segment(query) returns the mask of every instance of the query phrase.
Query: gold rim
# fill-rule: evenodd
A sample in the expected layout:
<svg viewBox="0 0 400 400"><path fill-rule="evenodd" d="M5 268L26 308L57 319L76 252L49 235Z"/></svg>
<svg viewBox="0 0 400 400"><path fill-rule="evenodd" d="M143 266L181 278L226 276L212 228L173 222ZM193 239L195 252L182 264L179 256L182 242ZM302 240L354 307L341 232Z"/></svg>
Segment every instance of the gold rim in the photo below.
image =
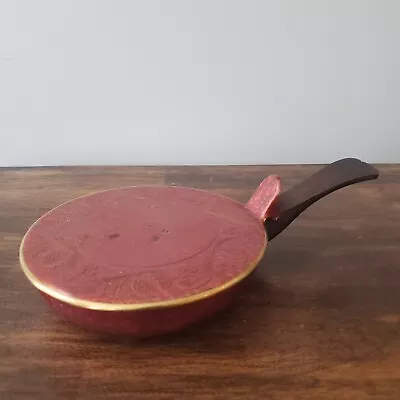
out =
<svg viewBox="0 0 400 400"><path fill-rule="evenodd" d="M123 311L144 310L164 308L184 305L208 298L217 294L237 284L249 275L256 267L264 255L267 245L267 238L263 225L264 237L264 243L258 256L247 267L243 272L224 284L205 291L188 296L175 299L155 302L141 303L107 303L88 300L75 297L41 281L30 271L29 267L25 261L23 253L25 241L31 230L41 219L58 208L77 199L93 195L100 192L97 192L85 195L66 202L52 209L39 218L36 222L32 224L22 239L19 251L19 259L21 267L25 275L32 284L38 289L44 293L60 301L77 307L94 310L105 311ZM235 203L237 201L227 198ZM215 194L218 196L225 197L221 195ZM118 189L109 189L113 191ZM263 221L259 221L261 225ZM195 190L202 190L200 189L192 189Z"/></svg>

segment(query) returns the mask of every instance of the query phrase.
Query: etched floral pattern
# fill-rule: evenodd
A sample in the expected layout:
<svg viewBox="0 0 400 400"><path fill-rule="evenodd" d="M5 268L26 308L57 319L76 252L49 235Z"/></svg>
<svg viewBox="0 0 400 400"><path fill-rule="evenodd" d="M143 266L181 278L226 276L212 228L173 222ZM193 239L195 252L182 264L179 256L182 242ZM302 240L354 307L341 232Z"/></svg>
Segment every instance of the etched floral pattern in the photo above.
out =
<svg viewBox="0 0 400 400"><path fill-rule="evenodd" d="M172 187L134 187L107 191L77 199L58 207L40 219L30 230L25 238L23 253L26 264L37 279L77 298L95 301L115 303L138 303L170 300L203 292L226 283L245 270L259 257L266 240L262 224L242 205L227 198L204 191Z"/></svg>

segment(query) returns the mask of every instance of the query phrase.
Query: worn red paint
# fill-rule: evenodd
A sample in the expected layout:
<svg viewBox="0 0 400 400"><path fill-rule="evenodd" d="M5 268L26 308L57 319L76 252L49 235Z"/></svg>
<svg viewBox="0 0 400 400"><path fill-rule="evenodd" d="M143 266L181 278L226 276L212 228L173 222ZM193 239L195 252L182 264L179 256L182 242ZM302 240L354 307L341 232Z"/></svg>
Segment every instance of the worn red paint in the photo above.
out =
<svg viewBox="0 0 400 400"><path fill-rule="evenodd" d="M51 306L68 319L78 324L101 331L148 335L172 331L204 318L225 307L230 301L237 282L230 288L223 287L248 271L250 266L258 261L266 242L265 232L260 220L278 192L279 181L273 179L260 186L250 211L243 205L228 198L205 191L178 187L137 187L117 189L98 193L74 200L55 209L40 219L28 232L23 244L23 257L31 273L46 287L75 299L106 304L143 305L151 309L104 311L75 306L44 294ZM176 301L181 304L152 309L150 304ZM185 303L185 298L202 294L206 297ZM208 296L206 292L222 286L220 293ZM254 210L263 210L261 216Z"/></svg>
<svg viewBox="0 0 400 400"><path fill-rule="evenodd" d="M102 333L124 335L131 335L139 337L147 337L165 334L177 331L195 323L208 319L217 313L225 309L230 305L242 288L244 280L235 285L211 297L194 302L172 307L143 310L127 311L111 311L93 310L74 306L56 299L44 293L42 293L51 308L64 318L73 323L86 329Z"/></svg>

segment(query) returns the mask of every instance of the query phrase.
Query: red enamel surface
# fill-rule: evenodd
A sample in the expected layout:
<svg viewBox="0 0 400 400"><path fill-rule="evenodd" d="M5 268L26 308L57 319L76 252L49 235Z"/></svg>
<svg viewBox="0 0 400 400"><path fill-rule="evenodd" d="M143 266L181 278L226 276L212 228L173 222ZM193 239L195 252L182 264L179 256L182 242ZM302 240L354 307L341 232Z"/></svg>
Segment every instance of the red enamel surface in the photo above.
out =
<svg viewBox="0 0 400 400"><path fill-rule="evenodd" d="M127 304L147 303L177 299L203 292L225 284L248 269L250 264L256 262L265 244L265 233L262 224L242 205L227 198L204 191L186 188L166 187L135 187L106 191L74 200L59 207L44 216L34 225L26 236L23 248L23 257L32 274L45 285L79 299L108 303Z"/></svg>
<svg viewBox="0 0 400 400"><path fill-rule="evenodd" d="M272 210L272 206L276 201L281 189L281 185L280 178L275 175L271 175L263 180L248 202L247 202L246 206L258 219L264 220L271 215L268 214Z"/></svg>
<svg viewBox="0 0 400 400"><path fill-rule="evenodd" d="M100 332L121 335L130 335L140 337L146 337L165 334L181 330L191 324L199 322L212 316L216 313L228 307L232 302L236 294L241 290L243 281L240 283L211 297L194 302L174 307L170 307L158 309L127 311L102 311L76 307L53 298L43 293L45 298L53 310L59 314L66 320L87 329Z"/></svg>

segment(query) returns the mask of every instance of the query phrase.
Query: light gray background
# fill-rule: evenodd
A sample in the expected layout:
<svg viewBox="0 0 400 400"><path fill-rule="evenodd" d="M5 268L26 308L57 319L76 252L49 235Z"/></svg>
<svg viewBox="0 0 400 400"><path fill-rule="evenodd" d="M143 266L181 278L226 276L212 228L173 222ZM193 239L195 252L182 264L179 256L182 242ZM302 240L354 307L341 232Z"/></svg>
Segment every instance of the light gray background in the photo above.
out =
<svg viewBox="0 0 400 400"><path fill-rule="evenodd" d="M400 162L400 0L185 0L0 0L0 165L121 164L180 164L303 163L328 162L344 156L356 156L372 162Z"/></svg>

